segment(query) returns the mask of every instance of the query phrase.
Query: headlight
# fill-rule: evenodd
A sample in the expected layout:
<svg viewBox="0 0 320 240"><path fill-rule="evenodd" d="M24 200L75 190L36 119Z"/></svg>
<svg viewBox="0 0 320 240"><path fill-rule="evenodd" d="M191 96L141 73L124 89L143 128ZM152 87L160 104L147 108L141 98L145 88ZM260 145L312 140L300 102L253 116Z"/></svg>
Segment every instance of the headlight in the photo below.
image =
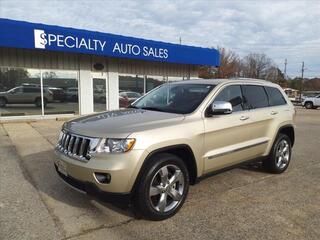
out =
<svg viewBox="0 0 320 240"><path fill-rule="evenodd" d="M104 152L109 153L122 153L130 151L133 147L136 139L130 138L126 139L101 139L101 140L97 146L95 152L100 153Z"/></svg>

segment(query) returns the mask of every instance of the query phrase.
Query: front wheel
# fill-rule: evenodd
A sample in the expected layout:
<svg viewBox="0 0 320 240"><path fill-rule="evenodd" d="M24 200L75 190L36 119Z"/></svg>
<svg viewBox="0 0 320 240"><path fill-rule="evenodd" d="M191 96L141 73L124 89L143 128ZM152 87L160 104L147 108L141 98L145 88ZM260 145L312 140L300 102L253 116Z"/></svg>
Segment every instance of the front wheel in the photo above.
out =
<svg viewBox="0 0 320 240"><path fill-rule="evenodd" d="M6 99L4 98L0 98L0 107L5 107L7 102L6 103Z"/></svg>
<svg viewBox="0 0 320 240"><path fill-rule="evenodd" d="M270 154L268 158L263 162L263 166L268 170L273 173L281 173L285 171L289 165L291 158L292 148L292 144L290 139L287 135L281 134L280 133L275 141Z"/></svg>
<svg viewBox="0 0 320 240"><path fill-rule="evenodd" d="M183 204L188 193L189 185L189 175L186 167L183 161L175 155L165 153L154 156L150 161L141 176L135 195L135 209L144 217L153 220L163 220L169 218L179 211Z"/></svg>

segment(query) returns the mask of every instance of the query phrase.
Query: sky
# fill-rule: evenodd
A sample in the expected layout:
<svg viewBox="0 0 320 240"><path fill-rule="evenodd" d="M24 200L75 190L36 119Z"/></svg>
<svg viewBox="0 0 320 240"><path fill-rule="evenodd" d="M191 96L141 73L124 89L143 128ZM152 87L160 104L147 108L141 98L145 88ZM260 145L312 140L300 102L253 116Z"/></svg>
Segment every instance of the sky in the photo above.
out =
<svg viewBox="0 0 320 240"><path fill-rule="evenodd" d="M175 43L179 43L180 36L182 44L206 47L223 47L231 50L243 57L250 53L263 53L270 57L280 69L284 70L284 62L287 58L287 73L290 77L301 76L301 67L303 60L305 64L305 77L320 77L320 1L307 0L303 1L283 1L279 0L267 1L254 0L248 1L240 0L236 1L192 0L138 0L134 1L108 0L12 0L0 0L0 18L5 18L85 29Z"/></svg>

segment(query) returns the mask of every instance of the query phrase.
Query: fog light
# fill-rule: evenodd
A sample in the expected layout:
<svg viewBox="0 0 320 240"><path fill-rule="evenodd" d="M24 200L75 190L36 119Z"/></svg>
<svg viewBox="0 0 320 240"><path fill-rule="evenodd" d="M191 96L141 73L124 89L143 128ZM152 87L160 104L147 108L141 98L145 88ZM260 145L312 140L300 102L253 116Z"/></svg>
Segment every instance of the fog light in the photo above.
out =
<svg viewBox="0 0 320 240"><path fill-rule="evenodd" d="M110 183L111 179L111 175L108 173L94 173L95 176L97 181L100 183L106 184Z"/></svg>

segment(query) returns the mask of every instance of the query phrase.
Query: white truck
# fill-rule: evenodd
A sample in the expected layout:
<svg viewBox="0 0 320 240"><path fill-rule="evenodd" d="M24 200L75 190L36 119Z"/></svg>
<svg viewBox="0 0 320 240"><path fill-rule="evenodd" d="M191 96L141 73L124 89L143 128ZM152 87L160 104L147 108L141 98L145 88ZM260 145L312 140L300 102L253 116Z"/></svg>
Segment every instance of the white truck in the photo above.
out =
<svg viewBox="0 0 320 240"><path fill-rule="evenodd" d="M320 94L312 97L308 97L303 100L302 105L303 106L308 109L315 109L319 107L320 107Z"/></svg>

